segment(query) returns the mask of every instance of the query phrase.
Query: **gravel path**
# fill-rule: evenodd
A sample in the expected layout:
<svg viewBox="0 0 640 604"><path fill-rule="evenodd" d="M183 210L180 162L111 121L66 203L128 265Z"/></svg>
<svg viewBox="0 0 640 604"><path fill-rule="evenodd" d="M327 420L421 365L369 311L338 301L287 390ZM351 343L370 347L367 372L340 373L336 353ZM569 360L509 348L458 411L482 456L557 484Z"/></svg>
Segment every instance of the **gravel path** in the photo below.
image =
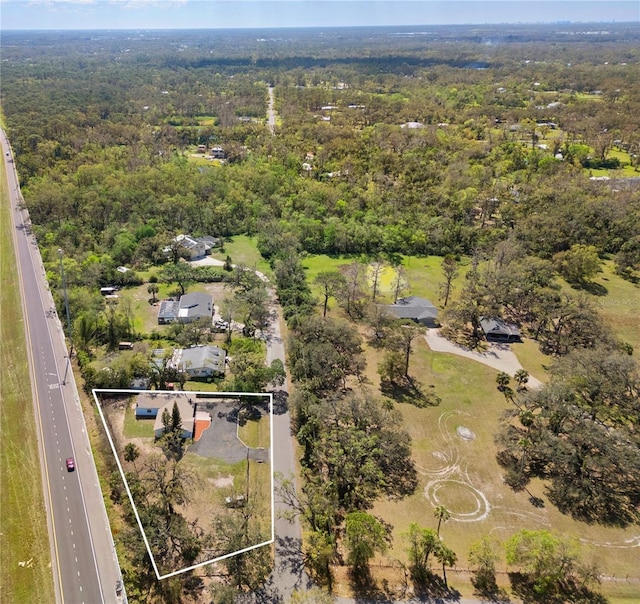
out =
<svg viewBox="0 0 640 604"><path fill-rule="evenodd" d="M471 359L489 366L499 371L505 372L512 376L522 367L516 356L511 350L509 344L500 344L492 343L486 352L476 352L463 347L451 342L442 336L439 329L428 329L425 338L431 350L438 352L442 352L454 354ZM530 375L527 386L531 388L538 388L542 386L542 382Z"/></svg>

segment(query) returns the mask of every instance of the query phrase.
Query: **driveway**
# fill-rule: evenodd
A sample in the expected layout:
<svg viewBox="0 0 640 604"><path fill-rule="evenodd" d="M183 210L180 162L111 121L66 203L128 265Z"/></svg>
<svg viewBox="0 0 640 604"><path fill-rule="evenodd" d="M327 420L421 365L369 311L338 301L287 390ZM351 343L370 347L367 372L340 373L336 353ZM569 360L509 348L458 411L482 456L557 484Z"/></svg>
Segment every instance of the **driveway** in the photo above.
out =
<svg viewBox="0 0 640 604"><path fill-rule="evenodd" d="M522 367L516 356L511 350L509 344L502 344L490 343L486 352L476 352L463 347L451 342L441 335L439 329L428 329L425 338L432 351L454 354L482 363L512 376ZM542 386L542 382L530 375L527 386L531 388L538 388Z"/></svg>
<svg viewBox="0 0 640 604"><path fill-rule="evenodd" d="M202 433L201 439L190 446L190 451L204 457L219 459L227 463L237 463L247 459L247 448L237 436L237 421L239 404L229 402L204 402L198 401L198 411L208 411L212 419L210 427Z"/></svg>

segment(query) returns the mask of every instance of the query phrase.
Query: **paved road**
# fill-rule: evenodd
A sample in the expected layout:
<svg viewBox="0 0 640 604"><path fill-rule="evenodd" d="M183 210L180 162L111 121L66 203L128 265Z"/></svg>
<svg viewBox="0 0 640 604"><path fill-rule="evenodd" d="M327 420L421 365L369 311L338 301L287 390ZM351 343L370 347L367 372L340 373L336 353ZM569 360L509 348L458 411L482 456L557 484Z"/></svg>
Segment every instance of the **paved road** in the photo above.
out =
<svg viewBox="0 0 640 604"><path fill-rule="evenodd" d="M34 414L38 431L44 495L50 535L53 574L57 601L72 604L95 604L116 602L115 586L120 574L78 395L68 361L61 323L55 312L53 300L47 286L44 269L38 247L30 228L28 213L18 208L21 198L17 177L6 135L3 131L0 137L7 173L13 232L23 309L34 404ZM67 457L75 457L77 468L75 472L67 472L65 461Z"/></svg>
<svg viewBox="0 0 640 604"><path fill-rule="evenodd" d="M312 585L304 568L302 552L301 527L298 518L291 522L282 518L282 513L288 510L286 506L276 495L275 508L276 513L275 528L275 570L271 582L277 593L287 601L294 589L306 589ZM291 433L291 419L287 404L288 390L286 385L274 393L273 438L274 471L287 478L295 479L296 469L293 437ZM272 311L274 318L267 342L267 363L270 364L273 360L279 359L285 364L285 350L281 330L279 307L272 305ZM275 292L271 291L271 298L275 299Z"/></svg>

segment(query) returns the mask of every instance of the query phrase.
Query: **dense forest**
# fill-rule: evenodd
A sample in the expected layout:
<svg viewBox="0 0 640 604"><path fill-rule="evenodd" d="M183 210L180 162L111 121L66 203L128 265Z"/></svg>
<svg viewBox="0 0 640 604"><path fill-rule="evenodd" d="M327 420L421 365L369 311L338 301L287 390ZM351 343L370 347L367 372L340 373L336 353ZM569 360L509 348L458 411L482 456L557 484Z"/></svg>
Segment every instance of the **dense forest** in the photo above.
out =
<svg viewBox="0 0 640 604"><path fill-rule="evenodd" d="M577 244L594 245L599 254L620 255L623 270L637 264L638 194L627 188L589 180L583 166L620 166L622 161L608 152L618 147L635 166L638 159L637 52L632 29L621 28L602 36L570 35L540 26L539 31L472 31L452 45L449 30L426 37L390 31L322 34L316 32L257 40L246 33L152 34L42 34L34 40L17 33L4 35L2 101L32 219L81 263L97 254L103 265L91 274L110 282L109 263L143 266L159 261L158 250L172 232L216 235L291 233L304 251L331 253L470 254L512 236L532 254L546 259ZM188 162L185 151L198 144L223 145L229 160L223 171ZM264 121L268 85L274 86L279 117L276 137L271 136Z"/></svg>
<svg viewBox="0 0 640 604"><path fill-rule="evenodd" d="M495 315L517 324L554 362L546 386L528 390L522 373L514 392L505 373L496 380L509 408L495 436L506 485L520 493L536 478L546 481L548 499L564 513L584 523L623 527L640 523L640 492L637 424L640 383L632 346L610 331L584 294L599 292L593 279L608 260L619 277L636 284L640 276L640 47L636 24L564 25L504 26L253 31L5 33L2 44L2 104L23 192L52 286L59 286L57 250L62 247L78 354L89 388L98 378L87 365L98 346L116 347L120 339L135 339L127 308L104 312L99 286L144 284L155 301L158 281L184 287L196 281L226 281L247 329L231 348L238 364L227 388L251 392L283 381L282 366L262 367L262 347L251 339L268 321L265 284L240 266L220 272L190 268L169 245L182 233L228 240L240 235L254 236L261 256L269 262L288 329L288 371L295 387L290 402L300 449L303 485L299 491L285 480L280 494L305 521L308 568L318 582L333 586L335 564L349 565L361 587L370 579L368 562L389 545L391 528L370 513L377 499L399 500L415 491L418 480L408 435L395 404L366 390L364 344L381 352L380 376L387 392L409 392L415 405L438 406L439 394L422 390L410 375L410 358L419 332L414 324L395 324L378 311L366 272L391 265L397 273L395 297L408 288L402 270L402 257L441 256L443 334L469 347L482 346L481 317ZM526 601L562 601L566 597L592 597L590 571L562 540L544 531L520 532L506 544L507 560L521 568L514 592ZM406 576L433 596L448 593L446 571L457 559L439 535L448 510L440 509L437 531L412 524ZM494 546L483 540L470 554L478 593L497 598ZM525 571L535 549L569 560L571 569L551 580ZM301 261L314 254L346 257L342 269L323 271L309 284ZM152 590L153 579L141 559L127 577L130 594ZM268 564L261 559L259 576L249 576L250 558L235 569L235 587L252 589L264 579ZM182 345L201 342L197 326L164 336ZM180 601L174 586L153 588L164 601ZM156 368L156 387L177 377ZM266 116L271 96L278 120L271 129ZM442 566L443 582L430 569L429 556ZM451 286L464 266L465 274L454 296ZM223 149L223 159L208 156L212 148ZM326 316L330 297L339 310Z"/></svg>

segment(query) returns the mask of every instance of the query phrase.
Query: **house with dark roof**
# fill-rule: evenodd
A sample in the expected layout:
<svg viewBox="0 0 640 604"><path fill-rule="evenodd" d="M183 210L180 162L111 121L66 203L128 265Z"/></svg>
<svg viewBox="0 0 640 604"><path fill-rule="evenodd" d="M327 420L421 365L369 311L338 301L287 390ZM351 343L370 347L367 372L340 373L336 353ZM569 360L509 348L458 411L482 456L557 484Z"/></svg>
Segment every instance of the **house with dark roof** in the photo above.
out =
<svg viewBox="0 0 640 604"><path fill-rule="evenodd" d="M192 293L184 294L179 301L167 300L161 301L158 312L158 324L167 324L175 322L185 323L189 323L202 318L206 318L211 319L213 315L213 298L208 294L200 292L194 292Z"/></svg>
<svg viewBox="0 0 640 604"><path fill-rule="evenodd" d="M383 307L392 317L399 319L409 319L419 323L428 327L437 327L437 308L429 301L423 298L416 296L410 296L404 298L398 299L395 304L387 305Z"/></svg>
<svg viewBox="0 0 640 604"><path fill-rule="evenodd" d="M504 320L498 317L481 317L480 324L487 340L487 341L509 343L521 341L521 336L519 328L515 325L506 323Z"/></svg>
<svg viewBox="0 0 640 604"><path fill-rule="evenodd" d="M176 349L170 363L173 368L188 375L192 378L206 378L216 376L223 376L225 372L226 351L216 346L208 345L200 345L185 349Z"/></svg>
<svg viewBox="0 0 640 604"><path fill-rule="evenodd" d="M158 324L168 324L176 321L178 314L179 302L172 300L162 300L160 304L157 317Z"/></svg>

